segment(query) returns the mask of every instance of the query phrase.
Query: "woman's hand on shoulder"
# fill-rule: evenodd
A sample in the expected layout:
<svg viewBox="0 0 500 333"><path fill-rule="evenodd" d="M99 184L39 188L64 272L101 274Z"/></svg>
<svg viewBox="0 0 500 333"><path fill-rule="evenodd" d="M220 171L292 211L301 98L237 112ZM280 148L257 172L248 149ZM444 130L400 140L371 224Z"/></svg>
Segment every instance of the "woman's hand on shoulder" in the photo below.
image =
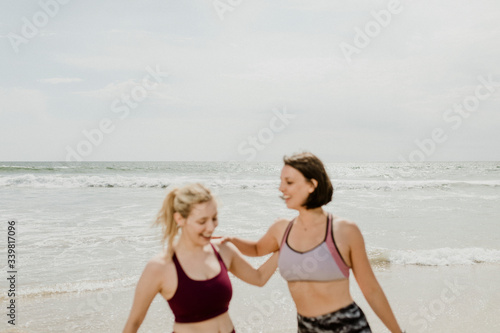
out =
<svg viewBox="0 0 500 333"><path fill-rule="evenodd" d="M228 241L226 242L218 242L217 239L214 243L212 240L212 243L221 256L228 270L230 270L230 267L232 263L233 259L236 255L241 255L241 252L237 249L235 245Z"/></svg>
<svg viewBox="0 0 500 333"><path fill-rule="evenodd" d="M236 246L230 242L227 242L216 245L216 246L225 264L226 264L227 270L231 272L238 277L239 277L238 271L243 267L249 269L247 268L252 268L249 263L245 260L243 256Z"/></svg>
<svg viewBox="0 0 500 333"><path fill-rule="evenodd" d="M232 237L228 236L213 236L211 237L211 241L214 245L215 244L219 245L227 242L231 242L232 241Z"/></svg>
<svg viewBox="0 0 500 333"><path fill-rule="evenodd" d="M229 236L212 236L213 244L219 245L231 243L243 254L247 256L263 256L276 251L279 250L280 242L289 221L286 219L277 219L269 228L265 234L258 240L250 240Z"/></svg>

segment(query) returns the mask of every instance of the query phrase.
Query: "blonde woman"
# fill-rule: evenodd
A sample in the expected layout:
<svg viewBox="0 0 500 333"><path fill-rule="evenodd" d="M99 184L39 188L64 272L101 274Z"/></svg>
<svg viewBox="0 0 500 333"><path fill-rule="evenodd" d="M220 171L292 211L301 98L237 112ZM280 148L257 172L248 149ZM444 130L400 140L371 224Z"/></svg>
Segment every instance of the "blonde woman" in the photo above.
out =
<svg viewBox="0 0 500 333"><path fill-rule="evenodd" d="M147 264L138 282L131 311L123 333L137 332L154 297L159 293L168 303L175 316L173 328L175 333L191 333L195 332L212 333L226 333L235 332L232 322L228 313L228 307L232 294L232 287L228 275L228 271L249 284L261 286L265 284L276 269L278 256L274 254L258 269L254 269L231 243L216 245L211 243L211 237L218 224L217 213L217 205L210 191L201 184L191 184L172 191L168 194L158 215L156 224L161 225L163 230L163 241L168 244L165 252L151 259ZM173 241L179 233L178 241Z"/></svg>

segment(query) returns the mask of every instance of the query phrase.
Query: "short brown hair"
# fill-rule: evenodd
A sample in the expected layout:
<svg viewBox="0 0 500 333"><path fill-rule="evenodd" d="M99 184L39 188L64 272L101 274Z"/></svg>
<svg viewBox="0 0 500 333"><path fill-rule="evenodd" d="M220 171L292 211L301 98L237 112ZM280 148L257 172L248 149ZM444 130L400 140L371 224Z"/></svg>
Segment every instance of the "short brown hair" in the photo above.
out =
<svg viewBox="0 0 500 333"><path fill-rule="evenodd" d="M309 152L304 152L302 153L294 154L289 157L285 156L283 159L285 165L288 165L299 171L309 181L314 178L318 183L317 187L315 189L308 197L304 205L307 209L311 209L320 207L329 203L332 199L334 189L324 166L321 160L313 154Z"/></svg>

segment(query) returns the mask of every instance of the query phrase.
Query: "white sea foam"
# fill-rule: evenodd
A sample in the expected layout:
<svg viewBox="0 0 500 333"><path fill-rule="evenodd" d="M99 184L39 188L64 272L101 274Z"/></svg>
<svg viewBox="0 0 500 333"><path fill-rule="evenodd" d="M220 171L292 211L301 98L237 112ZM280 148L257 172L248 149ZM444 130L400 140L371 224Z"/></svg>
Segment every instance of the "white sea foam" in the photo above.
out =
<svg viewBox="0 0 500 333"><path fill-rule="evenodd" d="M378 190L396 190L419 189L442 189L456 187L478 186L499 187L500 185L500 180L469 180L465 181L461 180L445 180L447 179L439 180L389 180L385 181L379 180L350 180L343 179L339 180L333 180L334 186L337 188L345 188L351 190L361 189Z"/></svg>
<svg viewBox="0 0 500 333"><path fill-rule="evenodd" d="M112 175L94 175L96 176L84 175L67 176L57 175L41 175L25 174L27 175L5 176L0 178L0 187L21 187L44 188L71 188L94 187L115 187L138 188L142 187L151 188L166 188L171 182L167 179L144 177L131 177Z"/></svg>
<svg viewBox="0 0 500 333"><path fill-rule="evenodd" d="M187 178L182 176L164 177L156 177L112 175L62 175L58 174L46 175L22 174L24 175L12 175L0 177L0 187L60 188L106 187L139 188L165 188L172 184L182 183L188 181L192 182L197 181L203 182L212 187L237 188L241 189L264 188L277 187L278 181L274 179L240 179L232 176L219 177ZM400 181L388 180L365 180L333 179L334 188L354 190L358 189L379 190L393 190L426 189L460 187L477 186L500 187L500 180L469 180L465 181L449 180L405 180Z"/></svg>
<svg viewBox="0 0 500 333"><path fill-rule="evenodd" d="M73 166L65 166L57 165L59 166L38 165L0 165L0 171L9 171L30 170L51 171L59 169L68 169L76 167L77 166L71 167Z"/></svg>
<svg viewBox="0 0 500 333"><path fill-rule="evenodd" d="M121 279L94 281L82 281L70 283L59 283L54 285L44 286L24 286L16 293L18 297L48 297L56 295L69 294L76 294L88 292L96 292L100 290L111 290L130 287L135 285L138 281L138 277L128 277ZM0 299L7 299L6 295L0 295Z"/></svg>
<svg viewBox="0 0 500 333"><path fill-rule="evenodd" d="M442 266L465 265L471 265L485 263L500 263L500 250L479 248L437 248L439 249L417 250L400 250L378 249L373 249L369 251L369 256L370 260L373 264L380 263L388 263L400 265Z"/></svg>

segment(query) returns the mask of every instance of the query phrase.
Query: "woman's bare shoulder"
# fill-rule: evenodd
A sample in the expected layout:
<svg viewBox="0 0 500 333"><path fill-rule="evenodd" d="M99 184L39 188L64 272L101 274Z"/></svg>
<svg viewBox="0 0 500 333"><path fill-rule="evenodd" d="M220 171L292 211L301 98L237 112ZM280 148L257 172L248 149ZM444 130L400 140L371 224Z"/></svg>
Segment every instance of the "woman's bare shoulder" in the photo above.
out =
<svg viewBox="0 0 500 333"><path fill-rule="evenodd" d="M225 262L226 257L231 256L237 251L238 251L235 245L230 242L222 242L224 243L218 242L211 242L212 244L215 248L223 258Z"/></svg>
<svg viewBox="0 0 500 333"><path fill-rule="evenodd" d="M281 240L285 232L285 231L291 220L284 218L279 218L274 221L274 222L269 228L266 234L266 236L271 236L279 246Z"/></svg>
<svg viewBox="0 0 500 333"><path fill-rule="evenodd" d="M333 215L332 216L333 220L332 221L333 223L334 233L340 236L346 236L344 237L352 236L356 236L361 234L361 232L359 228L355 222L351 220L341 217Z"/></svg>
<svg viewBox="0 0 500 333"><path fill-rule="evenodd" d="M146 265L146 269L158 272L163 271L163 272L173 270L171 269L175 270L175 265L171 256L169 256L165 253L161 252L163 253L159 253L153 257L148 261Z"/></svg>
<svg viewBox="0 0 500 333"><path fill-rule="evenodd" d="M147 276L151 279L149 281L153 284L158 285L159 291L163 294L168 295L172 294L172 289L174 292L177 284L177 273L175 265L171 256L169 256L165 253L159 253L149 260L146 265L143 275Z"/></svg>
<svg viewBox="0 0 500 333"><path fill-rule="evenodd" d="M271 224L270 230L279 231L277 232L284 231L289 224L292 220L285 218L280 218L276 219L272 225Z"/></svg>

